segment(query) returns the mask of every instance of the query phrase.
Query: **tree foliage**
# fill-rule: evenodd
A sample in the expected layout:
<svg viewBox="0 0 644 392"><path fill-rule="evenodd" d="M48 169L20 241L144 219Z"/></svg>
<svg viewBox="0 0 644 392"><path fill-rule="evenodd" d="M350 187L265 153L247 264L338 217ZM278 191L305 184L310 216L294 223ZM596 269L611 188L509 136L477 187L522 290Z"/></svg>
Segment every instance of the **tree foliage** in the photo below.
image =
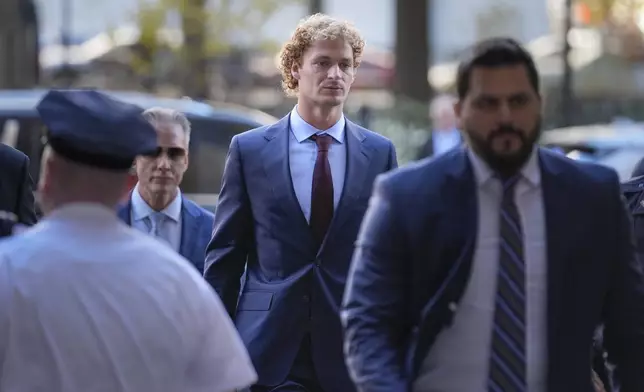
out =
<svg viewBox="0 0 644 392"><path fill-rule="evenodd" d="M139 0L139 10L137 19L140 35L137 46L138 50L132 65L137 72L141 74L152 72L154 68L155 54L162 50L172 49L177 52L186 64L184 66L194 72L203 72L203 70L195 69L196 63L202 63L208 58L226 53L238 43L251 43L258 47L275 47L262 39L262 25L281 8L293 4L302 2L303 0L158 0ZM183 35L183 47L174 47L159 34L165 29L167 19L173 16L181 21L181 28Z"/></svg>
<svg viewBox="0 0 644 392"><path fill-rule="evenodd" d="M578 11L586 21L591 25L602 25L610 22L621 23L633 21L640 14L644 11L644 0L576 0L576 6Z"/></svg>

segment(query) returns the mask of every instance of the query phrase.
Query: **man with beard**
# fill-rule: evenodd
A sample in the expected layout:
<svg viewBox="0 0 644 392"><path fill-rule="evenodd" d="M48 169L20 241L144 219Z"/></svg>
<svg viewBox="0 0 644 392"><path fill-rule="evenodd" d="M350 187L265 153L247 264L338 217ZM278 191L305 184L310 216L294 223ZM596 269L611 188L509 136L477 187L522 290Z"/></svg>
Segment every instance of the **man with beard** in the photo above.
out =
<svg viewBox="0 0 644 392"><path fill-rule="evenodd" d="M635 260L631 224L621 196L616 172L590 163L581 163L538 147L542 102L539 92L539 77L532 57L512 39L496 38L479 43L459 68L457 78L458 101L454 107L469 146L378 177L357 243L342 309L347 364L360 392L421 392L504 391L559 392L592 391L590 351L596 325L605 323L604 342L622 391L643 391L644 385L644 279L641 267Z"/></svg>

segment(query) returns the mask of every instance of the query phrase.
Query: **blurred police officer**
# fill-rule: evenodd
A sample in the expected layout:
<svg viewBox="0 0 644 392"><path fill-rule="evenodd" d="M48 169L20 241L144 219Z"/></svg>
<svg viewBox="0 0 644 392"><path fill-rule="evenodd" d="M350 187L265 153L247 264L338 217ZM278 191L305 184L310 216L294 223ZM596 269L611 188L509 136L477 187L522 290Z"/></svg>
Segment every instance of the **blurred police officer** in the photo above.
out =
<svg viewBox="0 0 644 392"><path fill-rule="evenodd" d="M124 191L128 171L137 155L151 153L157 150L157 133L142 116L138 107L116 101L97 91L50 91L38 105L38 111L49 132L48 143L43 156L39 195L45 218L35 226L6 240L0 246L0 391L97 392L224 392L249 385L257 378L248 356L220 301L191 265L169 247L122 223L115 214L115 208Z"/></svg>

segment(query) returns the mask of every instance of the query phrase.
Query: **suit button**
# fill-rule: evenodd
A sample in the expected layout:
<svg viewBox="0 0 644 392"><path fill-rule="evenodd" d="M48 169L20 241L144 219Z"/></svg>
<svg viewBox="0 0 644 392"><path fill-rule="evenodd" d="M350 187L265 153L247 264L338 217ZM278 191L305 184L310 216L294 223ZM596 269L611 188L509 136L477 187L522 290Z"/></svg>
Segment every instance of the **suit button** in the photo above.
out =
<svg viewBox="0 0 644 392"><path fill-rule="evenodd" d="M310 301L310 297L308 295L304 295L303 297L302 295L302 299L304 302L308 302Z"/></svg>
<svg viewBox="0 0 644 392"><path fill-rule="evenodd" d="M317 267L319 267L321 263L321 260L320 259L316 259L314 262Z"/></svg>
<svg viewBox="0 0 644 392"><path fill-rule="evenodd" d="M448 309L453 313L457 311L458 305L454 302L450 302L448 305Z"/></svg>

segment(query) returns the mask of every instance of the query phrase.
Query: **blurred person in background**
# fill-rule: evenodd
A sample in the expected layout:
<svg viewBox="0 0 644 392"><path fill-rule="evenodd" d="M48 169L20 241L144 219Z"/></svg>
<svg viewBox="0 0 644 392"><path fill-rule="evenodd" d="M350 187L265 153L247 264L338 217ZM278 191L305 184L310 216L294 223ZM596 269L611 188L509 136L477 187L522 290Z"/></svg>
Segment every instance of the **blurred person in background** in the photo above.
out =
<svg viewBox="0 0 644 392"><path fill-rule="evenodd" d="M359 66L365 43L359 32L351 24L317 13L302 21L280 53L280 66L285 92L298 97L296 107L276 124L263 127L235 136L231 143L224 171L212 238L207 251L205 278L219 293L245 342L258 373L259 383L250 389L254 392L284 392L301 391L350 392L354 390L343 361L341 328L338 312L355 240L376 175L397 167L395 148L389 140L346 119L343 113L343 107ZM240 278L247 267L245 285L240 289Z"/></svg>
<svg viewBox="0 0 644 392"><path fill-rule="evenodd" d="M180 186L183 176L189 165L189 151L191 124L185 115L175 110L157 107L146 110L143 115L156 129L158 140L158 147L153 154L136 157L135 165L138 181L126 202L119 206L118 213L122 220L139 230L163 241L191 262L202 275L203 273L205 251L212 233L214 215L181 195Z"/></svg>
<svg viewBox="0 0 644 392"><path fill-rule="evenodd" d="M35 226L0 243L0 391L88 392L227 392L250 385L256 378L250 359L220 300L198 273L180 255L146 235L130 228L118 219L114 210L125 189L128 172L136 156L157 153L157 135L153 127L142 117L140 108L117 101L97 91L78 90L74 91L50 91L36 107L48 131L48 143L44 151L38 196L45 217Z"/></svg>
<svg viewBox="0 0 644 392"><path fill-rule="evenodd" d="M450 95L440 95L431 102L429 110L432 128L429 138L421 148L416 159L421 159L442 154L461 144L463 140L462 136L457 127L456 118L454 111L455 98Z"/></svg>
<svg viewBox="0 0 644 392"><path fill-rule="evenodd" d="M32 225L36 223L37 219L34 203L33 182L29 172L30 160L25 154L7 145L0 143L0 167L2 167L2 171L0 175L0 211L4 211L15 215L16 222L26 225Z"/></svg>
<svg viewBox="0 0 644 392"><path fill-rule="evenodd" d="M621 197L618 173L607 167L573 160L539 147L542 106L539 75L532 57L520 44L510 38L495 38L479 42L457 70L458 102L455 109L468 146L379 177L359 236L343 304L347 363L360 392L412 391L417 392L509 391L554 392L591 391L597 379L591 372L591 349L597 325L604 324L604 344L621 392L644 392L644 277L633 246L631 222Z"/></svg>

